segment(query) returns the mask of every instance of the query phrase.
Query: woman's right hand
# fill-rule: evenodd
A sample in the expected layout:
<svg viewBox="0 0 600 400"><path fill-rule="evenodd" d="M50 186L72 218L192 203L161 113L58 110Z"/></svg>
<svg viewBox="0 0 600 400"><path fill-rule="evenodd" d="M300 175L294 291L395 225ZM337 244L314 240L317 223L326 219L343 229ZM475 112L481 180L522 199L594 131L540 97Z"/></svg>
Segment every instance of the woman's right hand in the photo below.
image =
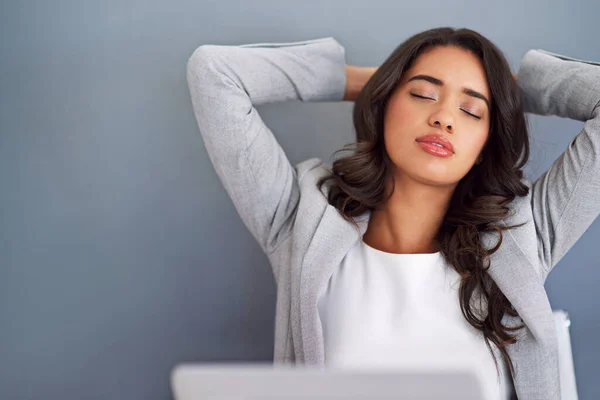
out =
<svg viewBox="0 0 600 400"><path fill-rule="evenodd" d="M363 87L379 67L361 67L349 65L346 65L346 88L344 96L343 101L355 101Z"/></svg>

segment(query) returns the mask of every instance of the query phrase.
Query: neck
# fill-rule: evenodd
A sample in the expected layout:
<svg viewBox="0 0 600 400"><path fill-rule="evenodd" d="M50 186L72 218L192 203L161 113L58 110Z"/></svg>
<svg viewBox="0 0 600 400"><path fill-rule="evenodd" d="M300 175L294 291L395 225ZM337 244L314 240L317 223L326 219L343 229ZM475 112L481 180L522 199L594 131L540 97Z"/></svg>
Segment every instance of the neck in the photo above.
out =
<svg viewBox="0 0 600 400"><path fill-rule="evenodd" d="M393 194L383 205L372 211L367 229L362 240L370 246L385 252L403 254L433 253L440 250L436 240L437 234L442 223L450 202L455 186L436 186L428 185L409 179L397 179Z"/></svg>

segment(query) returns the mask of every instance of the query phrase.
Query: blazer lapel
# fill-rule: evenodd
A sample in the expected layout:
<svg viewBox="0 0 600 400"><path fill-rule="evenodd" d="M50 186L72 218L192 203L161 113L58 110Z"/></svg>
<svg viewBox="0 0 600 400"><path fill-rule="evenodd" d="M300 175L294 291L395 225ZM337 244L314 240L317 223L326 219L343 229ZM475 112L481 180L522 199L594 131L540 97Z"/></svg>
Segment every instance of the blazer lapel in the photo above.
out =
<svg viewBox="0 0 600 400"><path fill-rule="evenodd" d="M552 399L557 398L559 373L558 369L557 336L554 318L538 267L537 260L529 258L537 255L536 233L532 222L528 221L524 226L503 231L503 242L497 252L491 255L489 274L516 310L527 329L518 331L516 344L507 347L515 371L514 384L518 398L539 398ZM493 247L498 239L497 233L482 236L487 248ZM511 326L518 325L520 321L507 317L502 321ZM507 221L508 226L515 223Z"/></svg>
<svg viewBox="0 0 600 400"><path fill-rule="evenodd" d="M317 305L320 295L325 289L335 269L341 262L343 258L363 235L367 228L370 211L355 219L359 226L359 230L351 223L345 220L333 206L327 205L311 241L301 265L300 281L297 289L299 293L300 328L304 362L310 364L324 365L324 343L321 323Z"/></svg>
<svg viewBox="0 0 600 400"><path fill-rule="evenodd" d="M520 317L531 332L536 340L543 340L548 337L548 330L554 329L554 322L551 307L541 280L534 266L520 247L520 237L522 233L516 230L523 228L514 228L513 231L503 231L503 241L498 251L491 255L489 274L496 284L518 312ZM488 249L497 241L497 234L483 236Z"/></svg>

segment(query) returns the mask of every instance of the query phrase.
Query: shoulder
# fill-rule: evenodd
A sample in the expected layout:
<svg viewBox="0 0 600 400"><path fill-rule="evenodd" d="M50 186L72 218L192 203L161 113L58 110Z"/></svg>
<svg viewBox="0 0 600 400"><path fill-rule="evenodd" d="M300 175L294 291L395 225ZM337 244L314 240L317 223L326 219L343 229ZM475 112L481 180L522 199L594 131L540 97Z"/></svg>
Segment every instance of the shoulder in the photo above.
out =
<svg viewBox="0 0 600 400"><path fill-rule="evenodd" d="M514 198L508 206L511 211L509 216L504 222L509 224L526 222L532 219L531 195L533 182L529 179L522 178L521 181L528 189L528 193L524 196L518 196Z"/></svg>
<svg viewBox="0 0 600 400"><path fill-rule="evenodd" d="M318 181L323 178L330 175L332 172L332 168L330 164L324 163L320 158L311 158L295 165L295 169L297 174L297 180L302 191L309 191L313 190L320 191L317 185Z"/></svg>
<svg viewBox="0 0 600 400"><path fill-rule="evenodd" d="M306 178L313 178L317 176L324 176L331 173L331 165L324 163L321 159L317 158L310 158L299 163L294 166L297 172L298 182Z"/></svg>

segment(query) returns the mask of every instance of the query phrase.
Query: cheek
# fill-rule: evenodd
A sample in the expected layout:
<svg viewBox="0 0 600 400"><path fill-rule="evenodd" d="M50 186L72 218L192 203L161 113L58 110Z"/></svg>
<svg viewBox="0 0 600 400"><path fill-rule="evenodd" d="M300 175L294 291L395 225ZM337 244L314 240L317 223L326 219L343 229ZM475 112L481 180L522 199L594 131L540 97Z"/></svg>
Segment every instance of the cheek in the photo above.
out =
<svg viewBox="0 0 600 400"><path fill-rule="evenodd" d="M390 133L394 132L393 136L397 138L401 137L408 133L412 130L411 126L418 124L419 119L419 113L423 112L409 103L411 102L395 100L397 101L390 102L385 118L385 131Z"/></svg>
<svg viewBox="0 0 600 400"><path fill-rule="evenodd" d="M405 124L414 124L419 120L419 116L426 113L425 107L417 105L414 101L410 101L409 99L404 97L398 100L395 104L394 109L393 109L398 118L398 120Z"/></svg>
<svg viewBox="0 0 600 400"><path fill-rule="evenodd" d="M488 137L488 133L487 129L474 132L473 131L470 135L466 135L466 137L462 144L466 150L465 154L470 158L474 159L478 157L485 144Z"/></svg>

